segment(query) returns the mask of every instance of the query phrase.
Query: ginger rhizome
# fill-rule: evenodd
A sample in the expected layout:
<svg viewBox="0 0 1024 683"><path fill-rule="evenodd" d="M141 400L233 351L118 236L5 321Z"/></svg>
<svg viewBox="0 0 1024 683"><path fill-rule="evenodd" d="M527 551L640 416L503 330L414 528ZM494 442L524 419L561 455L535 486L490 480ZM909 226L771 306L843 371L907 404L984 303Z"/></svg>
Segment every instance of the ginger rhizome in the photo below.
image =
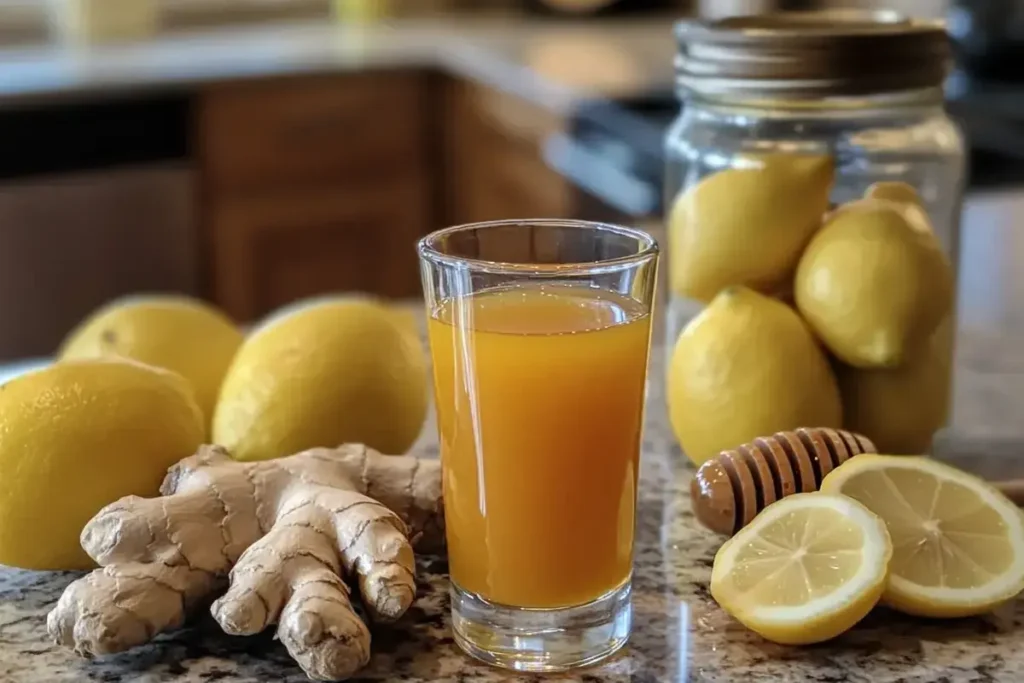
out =
<svg viewBox="0 0 1024 683"><path fill-rule="evenodd" d="M54 640L87 657L120 652L144 643L160 633L181 627L190 612L205 605L229 583L227 591L211 605L211 612L225 632L235 635L256 634L276 623L278 637L307 674L317 680L342 680L366 664L370 655L370 633L353 609L347 579L357 586L366 612L373 620L396 620L415 599L413 543L423 550L443 545L440 462L408 456L384 456L364 446L346 445L336 449L314 449L283 459L251 463L236 462L222 448L207 445L169 470L157 499L127 497L102 509L82 530L82 547L101 567L71 584L48 616L47 628Z"/></svg>

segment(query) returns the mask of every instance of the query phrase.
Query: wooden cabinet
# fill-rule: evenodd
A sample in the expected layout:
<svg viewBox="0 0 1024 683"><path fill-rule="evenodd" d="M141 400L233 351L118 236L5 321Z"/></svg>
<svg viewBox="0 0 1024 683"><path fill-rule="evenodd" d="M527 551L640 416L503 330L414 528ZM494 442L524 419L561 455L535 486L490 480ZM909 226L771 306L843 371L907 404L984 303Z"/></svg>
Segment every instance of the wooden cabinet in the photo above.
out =
<svg viewBox="0 0 1024 683"><path fill-rule="evenodd" d="M208 254L208 284L213 299L239 320L252 321L279 306L304 297L339 291L363 291L395 297L418 296L421 290L414 242L436 225L435 218L431 146L428 77L416 73L383 72L228 85L215 88L203 96L199 109L198 139L203 171Z"/></svg>
<svg viewBox="0 0 1024 683"><path fill-rule="evenodd" d="M512 218L572 216L574 195L567 181L545 163L542 151L545 141L565 125L564 118L517 97L482 86L413 72L376 72L217 85L200 96L196 137L203 177L207 288L212 299L239 320L250 321L294 300L323 293L355 290L396 297L421 296L415 242L420 236L445 224Z"/></svg>
<svg viewBox="0 0 1024 683"><path fill-rule="evenodd" d="M384 182L352 183L332 190L319 187L308 189L295 188L262 196L226 198L212 208L215 299L239 320L252 320L286 303L315 294L358 290L399 298L419 293L418 265L414 244L430 228L429 219L422 207L429 202L423 175L407 173Z"/></svg>
<svg viewBox="0 0 1024 683"><path fill-rule="evenodd" d="M6 323L0 331L0 360L53 353L70 329L96 308L111 299L133 292L161 292L198 293L194 173L187 165L166 163L36 177L29 180L5 182L0 188L0 316Z"/></svg>
<svg viewBox="0 0 1024 683"><path fill-rule="evenodd" d="M375 73L227 85L214 89L201 102L200 144L210 189L219 192L249 192L357 177L383 171L387 174L407 165L422 166L424 159L425 76L411 73Z"/></svg>
<svg viewBox="0 0 1024 683"><path fill-rule="evenodd" d="M547 138L565 125L564 119L551 112L511 95L461 81L451 83L447 94L446 113L449 134L447 142L448 174L449 179L447 201L451 221L458 223L509 218L550 217L567 217L573 214L571 187L562 176L547 165L543 158L543 145Z"/></svg>

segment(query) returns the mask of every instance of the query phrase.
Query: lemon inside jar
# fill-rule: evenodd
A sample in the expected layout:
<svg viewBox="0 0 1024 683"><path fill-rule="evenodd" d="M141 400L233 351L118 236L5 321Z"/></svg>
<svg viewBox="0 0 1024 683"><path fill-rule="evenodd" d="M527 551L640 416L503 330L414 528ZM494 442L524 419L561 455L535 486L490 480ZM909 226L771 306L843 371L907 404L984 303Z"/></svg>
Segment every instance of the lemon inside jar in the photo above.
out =
<svg viewBox="0 0 1024 683"><path fill-rule="evenodd" d="M873 439L883 452L918 454L929 449L934 432L948 420L959 218L965 165L963 137L944 111L942 85L951 51L941 23L905 19L894 14L828 11L687 21L678 25L677 89L685 106L667 134L665 216L668 240L667 368L689 367L702 378L701 358L679 359L680 348L718 348L703 312L726 289L740 286L788 306L814 341L814 348L788 371L774 360L791 356L785 337L750 328L742 340L754 359L746 372L736 373L708 400L671 403L674 426L683 451L695 462L707 457L707 447L693 448L710 416L729 415L728 424L769 424L778 431L812 426L847 427ZM786 406L819 404L835 384L840 388L832 423L810 424L815 409L785 410ZM669 371L667 396L683 396L695 378ZM808 355L824 354L828 372L804 372ZM886 64L885 74L861 68L867 55ZM682 342L693 335L706 339L700 346Z"/></svg>

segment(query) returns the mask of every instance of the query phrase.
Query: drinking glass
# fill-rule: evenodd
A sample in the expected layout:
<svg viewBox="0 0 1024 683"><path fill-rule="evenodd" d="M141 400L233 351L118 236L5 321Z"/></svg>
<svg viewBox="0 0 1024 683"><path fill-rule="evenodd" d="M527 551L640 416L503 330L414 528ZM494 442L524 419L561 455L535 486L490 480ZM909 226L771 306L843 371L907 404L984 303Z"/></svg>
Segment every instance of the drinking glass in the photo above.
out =
<svg viewBox="0 0 1024 683"><path fill-rule="evenodd" d="M638 469L658 253L656 241L644 232L612 225L579 221L535 219L489 222L447 228L422 239L419 249L426 302L443 470L453 626L456 641L467 653L491 664L524 671L559 671L600 661L627 643L631 627L631 585Z"/></svg>

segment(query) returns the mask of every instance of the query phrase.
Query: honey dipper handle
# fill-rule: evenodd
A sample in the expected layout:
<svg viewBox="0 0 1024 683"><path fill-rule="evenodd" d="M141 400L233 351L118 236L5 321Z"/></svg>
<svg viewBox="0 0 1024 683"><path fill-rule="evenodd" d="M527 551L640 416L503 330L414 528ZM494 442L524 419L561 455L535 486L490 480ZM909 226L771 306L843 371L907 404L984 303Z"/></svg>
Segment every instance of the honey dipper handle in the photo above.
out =
<svg viewBox="0 0 1024 683"><path fill-rule="evenodd" d="M991 483L1012 501L1012 502L1021 507L1024 507L1024 479L1016 479L1012 480L996 481Z"/></svg>

